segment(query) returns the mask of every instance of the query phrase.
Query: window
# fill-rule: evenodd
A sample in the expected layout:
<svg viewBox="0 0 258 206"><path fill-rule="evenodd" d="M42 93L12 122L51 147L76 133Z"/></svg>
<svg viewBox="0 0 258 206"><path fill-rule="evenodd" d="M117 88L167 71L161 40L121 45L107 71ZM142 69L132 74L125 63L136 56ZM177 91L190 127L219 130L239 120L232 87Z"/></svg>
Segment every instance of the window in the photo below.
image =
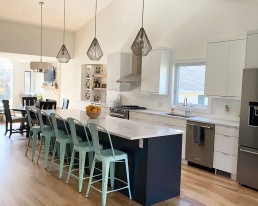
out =
<svg viewBox="0 0 258 206"><path fill-rule="evenodd" d="M12 81L13 67L12 62L8 59L0 58L0 105L2 108L2 101L3 99L12 100Z"/></svg>
<svg viewBox="0 0 258 206"><path fill-rule="evenodd" d="M31 72L29 71L25 71L24 80L24 93L26 94L30 94L31 90Z"/></svg>
<svg viewBox="0 0 258 206"><path fill-rule="evenodd" d="M188 104L191 107L207 107L208 103L208 98L204 96L205 73L205 72L205 63L189 63L185 64L177 64L176 67L176 77L174 105L184 104L184 99L187 98Z"/></svg>

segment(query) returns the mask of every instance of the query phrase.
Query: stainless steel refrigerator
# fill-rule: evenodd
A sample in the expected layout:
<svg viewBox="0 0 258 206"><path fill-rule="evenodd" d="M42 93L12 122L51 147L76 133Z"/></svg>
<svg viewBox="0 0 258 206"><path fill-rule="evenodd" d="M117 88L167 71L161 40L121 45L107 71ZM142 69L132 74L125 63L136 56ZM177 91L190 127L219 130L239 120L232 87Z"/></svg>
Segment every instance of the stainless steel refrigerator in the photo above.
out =
<svg viewBox="0 0 258 206"><path fill-rule="evenodd" d="M244 69L243 75L241 104L240 121L239 141L238 156L237 177L237 181L241 184L254 188L258 189L258 68L256 69Z"/></svg>

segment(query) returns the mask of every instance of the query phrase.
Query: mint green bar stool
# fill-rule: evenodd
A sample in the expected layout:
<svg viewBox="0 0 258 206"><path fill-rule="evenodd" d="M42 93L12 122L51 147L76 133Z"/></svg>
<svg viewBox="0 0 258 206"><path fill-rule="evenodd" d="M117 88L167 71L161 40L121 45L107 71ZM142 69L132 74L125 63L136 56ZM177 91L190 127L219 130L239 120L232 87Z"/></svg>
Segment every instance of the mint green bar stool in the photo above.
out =
<svg viewBox="0 0 258 206"><path fill-rule="evenodd" d="M67 147L66 149L67 144L72 144L72 139L68 131L65 120L60 116L54 113L51 113L50 116L56 139L54 149L51 163L50 167L50 171L52 170L52 166L53 164L59 166L59 178L62 178L63 170L64 166L65 167L69 165L64 165L65 155L68 162ZM59 164L55 161L57 147L58 143L60 145L59 152ZM65 129L65 131L61 130L61 124L60 125L60 127L58 127L57 120L58 118L60 121L60 123L62 122L62 129Z"/></svg>
<svg viewBox="0 0 258 206"><path fill-rule="evenodd" d="M108 193L128 188L129 198L132 199L131 195L130 186L129 172L128 161L128 157L127 153L117 150L113 149L111 138L109 133L105 128L94 123L88 123L87 126L88 127L92 137L93 144L95 155L93 161L91 170L90 175L90 177L86 194L86 197L88 197L89 193L91 187L96 190L102 193L102 206L106 206L106 198ZM117 162L124 162L125 164L127 178L127 182L124 181L120 179L114 177L115 169L115 163ZM100 150L99 137L99 132L98 134L99 129L103 132L107 133L109 140L111 149ZM102 162L102 179L100 180L92 181L96 161L98 161ZM114 181L115 179L124 183L127 186L121 187L123 188L114 189ZM102 181L102 191L93 186L94 182L95 183L100 181ZM111 190L107 191L108 178L109 174L109 168L110 170L110 176Z"/></svg>
<svg viewBox="0 0 258 206"><path fill-rule="evenodd" d="M81 192L84 178L85 179L90 177L84 177L84 169L87 168L91 168L93 157L93 144L89 139L87 134L86 127L83 123L77 120L72 118L68 118L67 121L69 124L71 134L73 143L73 148L71 160L68 174L66 182L67 184L69 181L70 175L71 175L79 179L79 187L78 185L79 192ZM79 177L73 174L72 172L76 170L78 169L76 169L72 170L74 162L75 154L75 152L79 152ZM75 125L80 126L84 129L85 136L87 141L83 142L79 142L79 137L77 134ZM87 153L89 154L89 167L85 167L85 161ZM102 149L102 145L98 146Z"/></svg>
<svg viewBox="0 0 258 206"><path fill-rule="evenodd" d="M27 153L30 146L30 142L32 139L31 151L32 149L32 161L34 160L36 145L38 133L39 134L41 133L41 129L39 125L32 120L31 113L34 113L37 118L36 112L32 109L29 107L25 107L28 121L30 129L28 140L28 144L26 149L25 156L27 156Z"/></svg>
<svg viewBox="0 0 258 206"><path fill-rule="evenodd" d="M39 151L37 161L37 165L39 160L39 159L41 155L43 142L44 142L45 145L44 150L45 150L44 157L44 165L45 169L47 168L49 156L49 151L50 147L51 139L55 137L55 134L53 128L52 130L52 125L48 115L46 113L39 109L37 109L37 116L39 121L42 134L41 136L40 143ZM50 124L50 126L44 124L43 118L42 115L43 115L46 117Z"/></svg>

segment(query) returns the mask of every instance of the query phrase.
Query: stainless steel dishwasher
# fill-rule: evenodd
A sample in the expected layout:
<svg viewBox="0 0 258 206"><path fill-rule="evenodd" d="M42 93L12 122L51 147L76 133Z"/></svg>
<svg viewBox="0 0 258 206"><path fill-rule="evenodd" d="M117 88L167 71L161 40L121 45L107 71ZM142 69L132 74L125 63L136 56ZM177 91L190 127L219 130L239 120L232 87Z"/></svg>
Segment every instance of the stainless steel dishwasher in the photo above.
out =
<svg viewBox="0 0 258 206"><path fill-rule="evenodd" d="M212 168L213 168L214 145L215 127L216 126L212 124L202 123L203 122L189 121L188 119L187 123L186 132L186 149L185 156L187 161L207 167ZM199 128L202 132L202 142L198 144L198 143L194 142L193 138L194 134L194 128L195 126L199 127Z"/></svg>

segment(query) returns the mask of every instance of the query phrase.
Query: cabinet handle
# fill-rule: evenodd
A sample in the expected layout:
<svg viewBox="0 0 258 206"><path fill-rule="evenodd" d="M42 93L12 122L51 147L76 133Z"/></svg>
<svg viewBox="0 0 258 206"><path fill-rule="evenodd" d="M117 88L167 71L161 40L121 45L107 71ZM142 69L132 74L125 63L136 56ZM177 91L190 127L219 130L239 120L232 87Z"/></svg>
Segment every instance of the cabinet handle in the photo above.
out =
<svg viewBox="0 0 258 206"><path fill-rule="evenodd" d="M239 150L246 153L255 154L253 155L258 155L258 153L250 151L244 150L245 149L241 149Z"/></svg>
<svg viewBox="0 0 258 206"><path fill-rule="evenodd" d="M200 127L209 129L213 129L213 127L205 126L200 125ZM187 125L192 126L194 126L194 124L191 124L187 123Z"/></svg>
<svg viewBox="0 0 258 206"><path fill-rule="evenodd" d="M226 135L222 134L222 136L229 137L233 137L235 136Z"/></svg>

